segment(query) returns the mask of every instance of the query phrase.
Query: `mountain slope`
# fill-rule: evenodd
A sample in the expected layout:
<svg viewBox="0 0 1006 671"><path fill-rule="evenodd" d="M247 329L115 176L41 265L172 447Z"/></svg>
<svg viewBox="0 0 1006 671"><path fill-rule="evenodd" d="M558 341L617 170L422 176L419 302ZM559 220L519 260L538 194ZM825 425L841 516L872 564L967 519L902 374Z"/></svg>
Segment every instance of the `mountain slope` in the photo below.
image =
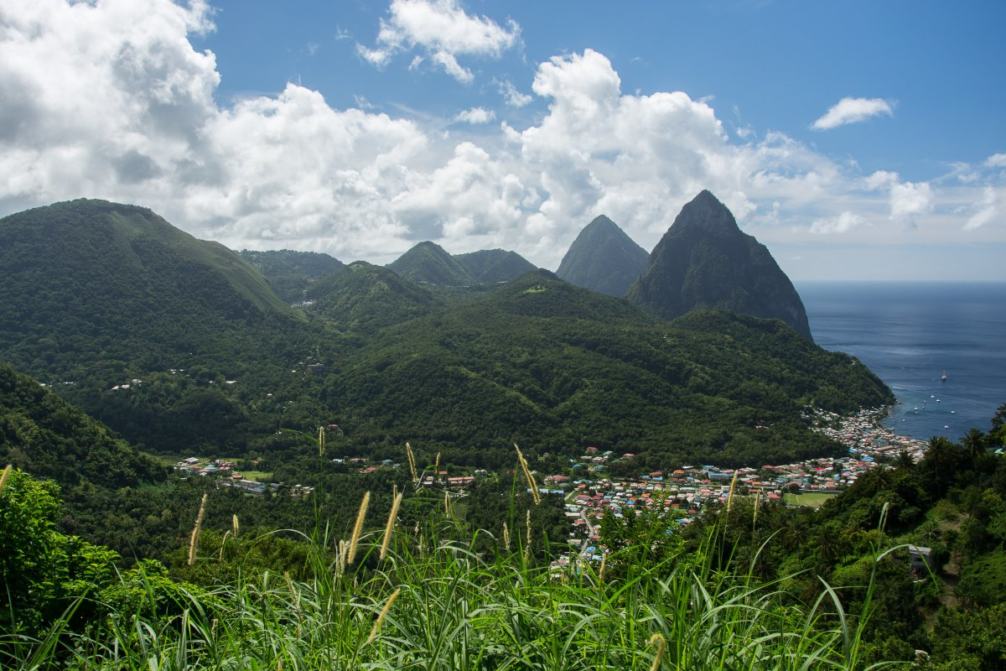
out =
<svg viewBox="0 0 1006 671"><path fill-rule="evenodd" d="M107 429L30 378L16 372L7 365L0 364L0 463L13 465L36 475L52 479L64 486L72 486L84 481L103 487L120 487L163 478L163 469L122 441L112 437Z"/></svg>
<svg viewBox="0 0 1006 671"><path fill-rule="evenodd" d="M827 352L772 322L712 312L679 326L652 318L625 302L573 286L544 271L537 270L471 301L433 310L429 315L380 331L342 363L340 375L321 392L327 406L341 409L340 423L355 449L370 450L385 444L395 451L404 439L433 446L453 462L496 466L511 458L509 445L513 439L541 453L565 454L589 444L642 454L638 466L660 467L698 459L722 463L767 463L838 450L836 446L809 431L799 415L809 402L842 411L891 401L890 391L863 366L851 366L849 356Z"/></svg>
<svg viewBox="0 0 1006 671"><path fill-rule="evenodd" d="M442 248L433 242L425 241L414 246L387 267L403 278L415 282L447 286L464 286L475 284L475 280L464 266Z"/></svg>
<svg viewBox="0 0 1006 671"><path fill-rule="evenodd" d="M475 282L481 284L490 284L510 281L526 273L536 269L534 265L515 252L497 249L453 255L454 259L464 268Z"/></svg>
<svg viewBox="0 0 1006 671"><path fill-rule="evenodd" d="M753 237L740 231L731 212L708 191L703 191L685 206L652 252L647 269L631 288L627 296L630 301L666 318L674 318L696 308L714 308L757 317L782 320L807 339L812 339L803 303L791 282L775 262L768 250Z"/></svg>
<svg viewBox="0 0 1006 671"><path fill-rule="evenodd" d="M631 285L645 269L649 259L647 252L633 241L608 217L601 215L596 218L581 231L566 253L556 273L559 277L573 284L613 296L622 297Z"/></svg>
<svg viewBox="0 0 1006 671"><path fill-rule="evenodd" d="M145 208L91 200L77 200L26 211L0 219L0 359L50 385L63 396L145 449L176 451L203 444L240 449L254 423L242 408L254 389L269 386L275 392L294 362L317 349L306 323L274 294L260 274L237 255L217 243L198 241ZM226 379L239 380L239 386L224 385Z"/></svg>
<svg viewBox="0 0 1006 671"><path fill-rule="evenodd" d="M281 299L288 303L296 303L304 300L307 288L321 278L341 272L346 268L345 264L326 254L320 253L288 250L268 251L242 250L239 255L262 274L273 290Z"/></svg>
<svg viewBox="0 0 1006 671"><path fill-rule="evenodd" d="M370 331L402 322L429 313L435 303L434 296L427 290L399 276L389 269L364 262L355 262L347 266L347 271L321 280L308 291L308 297L315 302L311 309L312 313L332 322L341 330Z"/></svg>

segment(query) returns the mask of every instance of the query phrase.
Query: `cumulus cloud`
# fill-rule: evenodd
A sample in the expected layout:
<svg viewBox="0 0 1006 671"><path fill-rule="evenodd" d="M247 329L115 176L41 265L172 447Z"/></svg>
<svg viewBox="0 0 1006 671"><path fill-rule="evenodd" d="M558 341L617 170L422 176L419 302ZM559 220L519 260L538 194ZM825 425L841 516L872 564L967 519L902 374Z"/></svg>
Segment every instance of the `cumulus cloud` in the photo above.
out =
<svg viewBox="0 0 1006 671"><path fill-rule="evenodd" d="M581 227L600 212L610 216L643 246L652 247L683 205L704 187L710 189L732 209L743 226L768 244L811 240L824 233L842 234L844 242L903 243L904 227L881 224L894 218L919 223L919 234L940 242L967 225L974 239L990 239L1003 206L1001 175L993 159L968 168L979 176L966 190L938 180L909 182L888 170L862 175L782 133L765 131L740 144L726 132L711 103L676 90L626 94L614 65L605 55L590 49L549 59L537 67L531 89L544 106L542 116L526 127L492 126L493 109L471 108L458 121L486 121L458 142L438 122L391 117L361 100L353 108L334 109L319 92L291 83L275 95L260 95L223 107L214 100L220 77L213 54L193 48L191 34L212 29L212 17L204 4L177 5L169 0L104 0L96 4L58 0L9 0L0 11L0 214L71 197L98 197L146 205L197 236L217 240L233 248L289 248L330 252L341 259L387 262L420 239L435 239L453 252L493 247L514 248L537 264L553 268ZM417 57L433 59L439 46L416 41ZM450 10L456 3L421 3ZM951 202L959 215L938 207ZM986 202L985 185L996 189Z"/></svg>
<svg viewBox="0 0 1006 671"><path fill-rule="evenodd" d="M997 153L988 157L985 162L985 166L995 168L1006 168L1006 153Z"/></svg>
<svg viewBox="0 0 1006 671"><path fill-rule="evenodd" d="M828 130L844 125L861 122L878 115L894 116L891 104L886 100L879 98L860 98L844 97L813 123L812 127L817 130Z"/></svg>
<svg viewBox="0 0 1006 671"><path fill-rule="evenodd" d="M903 182L896 182L891 185L889 194L890 210L890 215L892 219L904 218L929 212L933 206L933 196L931 187L927 182L917 183L907 181Z"/></svg>
<svg viewBox="0 0 1006 671"><path fill-rule="evenodd" d="M387 18L382 18L374 47L357 44L357 51L364 59L378 67L386 65L397 53L418 50L422 53L418 61L414 58L412 63L417 65L426 59L437 65L453 78L467 84L474 80L474 73L459 63L458 56L479 56L499 58L502 53L516 44L521 29L515 21L508 20L505 27L485 16L477 16L466 13L457 0L392 0Z"/></svg>
<svg viewBox="0 0 1006 671"><path fill-rule="evenodd" d="M495 112L481 107L475 107L461 111L455 116L454 121L474 125L486 124L495 119Z"/></svg>
<svg viewBox="0 0 1006 671"><path fill-rule="evenodd" d="M813 221L809 229L811 233L822 235L842 234L869 224L861 215L846 211L835 217L820 219Z"/></svg>
<svg viewBox="0 0 1006 671"><path fill-rule="evenodd" d="M532 96L521 92L510 80L501 80L497 82L500 93L503 97L506 105L515 108L522 108L532 102Z"/></svg>

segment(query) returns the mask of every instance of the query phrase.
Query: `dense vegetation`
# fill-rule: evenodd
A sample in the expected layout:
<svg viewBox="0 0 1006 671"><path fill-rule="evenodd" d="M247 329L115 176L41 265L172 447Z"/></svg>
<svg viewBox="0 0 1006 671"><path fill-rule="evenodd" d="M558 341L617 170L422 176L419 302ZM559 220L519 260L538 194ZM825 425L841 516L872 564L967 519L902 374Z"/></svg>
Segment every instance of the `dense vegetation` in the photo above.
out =
<svg viewBox="0 0 1006 671"><path fill-rule="evenodd" d="M682 541L659 562L626 564L615 574L589 564L559 577L535 557L542 533L533 516L514 515L508 530L470 534L455 511L408 491L412 512L389 518L386 530L342 535L320 532L292 542L247 532L236 520L223 535L206 528L200 512L181 568L171 572L158 562L146 561L126 571L115 571L116 553L58 531L56 489L17 471L7 476L0 494L0 564L6 589L0 597L0 661L19 668L296 669L331 668L524 669L800 669L812 664L841 669L860 669L865 622L851 628L829 600L807 608L754 577L715 569L719 541L713 534L698 552L687 551ZM384 529L383 521L360 517L364 528ZM476 552L480 537L489 542L490 552ZM631 554L639 548L630 544L620 552Z"/></svg>
<svg viewBox="0 0 1006 671"><path fill-rule="evenodd" d="M442 287L463 287L509 281L536 269L532 264L515 252L498 249L452 255L436 244L428 241L417 244L388 266L396 274L409 281Z"/></svg>
<svg viewBox="0 0 1006 671"><path fill-rule="evenodd" d="M1006 615L1006 407L1001 405L987 434L973 429L957 445L939 437L933 439L923 460L915 465L905 458L893 468L872 471L819 509L768 507L755 514L751 503L741 499L727 522L725 552L716 563L730 571L745 567L762 580L778 580L785 589L809 602L815 598L821 580L845 588L838 593L853 618L868 616L877 626L868 631L868 660L910 659L916 649L929 651L933 669L991 670L1006 668L1006 636L1001 626ZM695 548L702 545L707 527L723 525L722 516L709 516L705 522L689 529ZM910 547L922 547L931 551L928 562L912 565Z"/></svg>
<svg viewBox="0 0 1006 671"><path fill-rule="evenodd" d="M772 323L711 315L674 325L658 321L625 303L572 287L541 271L504 285L464 287L419 286L387 269L359 263L311 282L306 295L313 305L294 311L273 293L262 275L236 254L178 231L148 210L98 201L72 201L0 219L0 268L8 289L0 297L0 358L37 378L142 449L178 457L192 454L260 459L288 475L310 457L310 445L287 437L313 433L319 423L340 425L345 453L398 454L405 439L456 464L498 466L515 438L551 466L592 442L619 451L643 452L645 463L666 468L681 460L752 464L834 452L838 447L809 432L801 416L804 403L841 411L890 401L890 394L869 372L846 357L817 350ZM512 265L513 259L495 252L438 258L491 273L496 261ZM308 256L257 256L302 277ZM305 477L321 481L329 475L310 467Z"/></svg>
<svg viewBox="0 0 1006 671"><path fill-rule="evenodd" d="M649 265L626 295L630 301L668 319L678 317L695 308L719 309L769 319L780 319L806 338L811 339L810 328L801 299L789 279L778 266L766 247L739 229L731 212L708 191L703 191L684 207L651 254Z"/></svg>
<svg viewBox="0 0 1006 671"><path fill-rule="evenodd" d="M562 454L589 444L639 453L643 464L663 467L699 459L731 464L756 464L839 451L837 446L809 430L800 412L808 404L839 411L886 404L893 399L883 383L848 356L822 351L781 324L720 313L700 313L673 324L649 318L624 302L571 286L540 270L484 295L377 333L338 365L321 390L324 406L336 408L349 447L380 455L382 449L396 450L406 440L442 451L449 462L496 467L508 459L511 440L526 444L534 455Z"/></svg>
<svg viewBox="0 0 1006 671"><path fill-rule="evenodd" d="M643 272L649 263L649 254L629 237L625 232L606 216L602 215L596 218L580 232L565 254L556 273L558 277L575 285L615 297L624 297L629 288Z"/></svg>
<svg viewBox="0 0 1006 671"><path fill-rule="evenodd" d="M286 302L292 304L304 301L309 287L322 278L342 272L347 266L328 254L288 250L268 251L241 250L240 256L259 271L276 294Z"/></svg>

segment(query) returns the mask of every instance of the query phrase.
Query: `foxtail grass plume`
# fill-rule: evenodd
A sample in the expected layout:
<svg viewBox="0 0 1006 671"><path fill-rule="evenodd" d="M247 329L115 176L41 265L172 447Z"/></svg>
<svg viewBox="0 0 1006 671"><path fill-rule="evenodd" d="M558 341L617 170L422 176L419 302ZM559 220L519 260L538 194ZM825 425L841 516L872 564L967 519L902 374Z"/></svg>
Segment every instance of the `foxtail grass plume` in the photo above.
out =
<svg viewBox="0 0 1006 671"><path fill-rule="evenodd" d="M205 515L205 511L208 494L204 493L202 496L200 505L194 527L191 534L189 548L187 565L191 566L195 563L197 552L198 541Z"/></svg>
<svg viewBox="0 0 1006 671"><path fill-rule="evenodd" d="M655 656L650 668L650 671L656 671L660 668L662 660L666 647L666 641L663 635L659 633L655 633L648 639L648 645L656 648Z"/></svg>
<svg viewBox="0 0 1006 671"><path fill-rule="evenodd" d="M226 541L231 534L231 530L227 530L222 538L218 556L218 561L223 561L223 557L224 551L226 545Z"/></svg>
<svg viewBox="0 0 1006 671"><path fill-rule="evenodd" d="M450 502L449 493L446 489L444 492L444 511L446 516L451 516L451 509Z"/></svg>
<svg viewBox="0 0 1006 671"><path fill-rule="evenodd" d="M437 452L435 460L434 473L434 480L435 482L439 480L440 463L441 459L441 453Z"/></svg>
<svg viewBox="0 0 1006 671"><path fill-rule="evenodd" d="M410 470L410 473L413 484L417 484L419 480L416 467L416 463L413 451L409 442L406 442L406 455Z"/></svg>
<svg viewBox="0 0 1006 671"><path fill-rule="evenodd" d="M318 456L323 457L325 449L326 439L325 428L322 426L320 426L318 432Z"/></svg>
<svg viewBox="0 0 1006 671"><path fill-rule="evenodd" d="M347 553L346 561L347 565L352 565L355 559L356 554L366 515L370 497L370 493L368 490L363 496L355 523L353 528Z"/></svg>
<svg viewBox="0 0 1006 671"><path fill-rule="evenodd" d="M402 493L394 493L392 504L386 525L383 539L379 554L379 559L383 560L386 556L402 499Z"/></svg>
<svg viewBox="0 0 1006 671"><path fill-rule="evenodd" d="M726 512L729 514L732 508L735 491L739 473L735 470L730 486L727 499L726 506Z"/></svg>
<svg viewBox="0 0 1006 671"><path fill-rule="evenodd" d="M388 613L400 594L401 588L399 587L391 594L379 614L371 630L366 643L369 644L376 639L380 631L383 622Z"/></svg>
<svg viewBox="0 0 1006 671"><path fill-rule="evenodd" d="M752 524L753 530L756 526L759 512L761 497L761 489L757 489L755 493L755 498L753 507Z"/></svg>
<svg viewBox="0 0 1006 671"><path fill-rule="evenodd" d="M599 567L598 576L598 581L603 583L605 574L607 553L602 551L602 555L601 562Z"/></svg>
<svg viewBox="0 0 1006 671"><path fill-rule="evenodd" d="M526 539L524 553L525 551L525 559L529 559L532 542L532 532L531 513L529 508L526 512Z"/></svg>
<svg viewBox="0 0 1006 671"><path fill-rule="evenodd" d="M346 559L348 552L349 543L345 540L339 540L336 549L336 561L335 578L338 579L342 577L345 573L346 565Z"/></svg>
<svg viewBox="0 0 1006 671"><path fill-rule="evenodd" d="M538 487L526 459L520 449L518 445L514 443L519 465L527 481L535 505L540 504L541 500Z"/></svg>
<svg viewBox="0 0 1006 671"><path fill-rule="evenodd" d="M240 528L239 519L237 514L232 514L232 535L236 538L238 537Z"/></svg>
<svg viewBox="0 0 1006 671"><path fill-rule="evenodd" d="M8 464L4 469L0 478L0 493L1 495L7 484L12 472L12 465Z"/></svg>
<svg viewBox="0 0 1006 671"><path fill-rule="evenodd" d="M506 521L504 521L502 527L502 534L503 544L506 551L509 552L511 543L510 535L508 527Z"/></svg>

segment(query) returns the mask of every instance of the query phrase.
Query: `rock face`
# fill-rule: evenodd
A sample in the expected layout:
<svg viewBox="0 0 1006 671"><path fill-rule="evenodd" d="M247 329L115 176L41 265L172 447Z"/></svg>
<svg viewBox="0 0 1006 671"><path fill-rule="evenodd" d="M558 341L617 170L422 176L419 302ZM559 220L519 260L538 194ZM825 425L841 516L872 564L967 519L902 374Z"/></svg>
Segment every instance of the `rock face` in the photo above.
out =
<svg viewBox="0 0 1006 671"><path fill-rule="evenodd" d="M793 285L776 263L765 246L739 229L731 212L710 192L704 190L683 208L670 228L652 252L647 269L630 289L627 299L669 320L696 308L712 308L763 318L780 319L806 338L812 340L804 306Z"/></svg>
<svg viewBox="0 0 1006 671"><path fill-rule="evenodd" d="M637 244L608 217L601 215L596 218L581 231L566 253L556 273L562 279L572 284L617 297L623 297L629 288L645 269L649 258L647 252Z"/></svg>

